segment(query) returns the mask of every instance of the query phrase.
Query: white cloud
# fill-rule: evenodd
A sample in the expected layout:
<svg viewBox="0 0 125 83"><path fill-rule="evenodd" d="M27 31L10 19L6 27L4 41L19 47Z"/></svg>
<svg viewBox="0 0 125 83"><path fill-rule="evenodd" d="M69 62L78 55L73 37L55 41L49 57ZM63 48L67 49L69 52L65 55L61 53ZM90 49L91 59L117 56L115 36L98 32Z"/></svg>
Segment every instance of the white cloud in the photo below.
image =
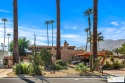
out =
<svg viewBox="0 0 125 83"><path fill-rule="evenodd" d="M64 30L65 29L75 30L79 28L76 26L64 26Z"/></svg>
<svg viewBox="0 0 125 83"><path fill-rule="evenodd" d="M115 39L113 40L121 39L125 39L125 27L123 26L119 26L121 27L104 27L99 29L100 32L102 32L105 39Z"/></svg>
<svg viewBox="0 0 125 83"><path fill-rule="evenodd" d="M9 13L11 12L9 11L0 9L0 12Z"/></svg>
<svg viewBox="0 0 125 83"><path fill-rule="evenodd" d="M119 26L119 23L117 22L110 22L110 24L112 24L114 26Z"/></svg>

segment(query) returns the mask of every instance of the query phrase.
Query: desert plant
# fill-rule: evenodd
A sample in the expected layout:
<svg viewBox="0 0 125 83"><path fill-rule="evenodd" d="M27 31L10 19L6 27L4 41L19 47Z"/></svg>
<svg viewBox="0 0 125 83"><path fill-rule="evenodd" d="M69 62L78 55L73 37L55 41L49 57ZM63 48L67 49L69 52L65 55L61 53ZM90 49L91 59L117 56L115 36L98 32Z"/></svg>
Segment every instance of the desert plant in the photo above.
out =
<svg viewBox="0 0 125 83"><path fill-rule="evenodd" d="M107 60L106 62L103 66L103 69L113 69L114 68L112 64L110 64Z"/></svg>
<svg viewBox="0 0 125 83"><path fill-rule="evenodd" d="M75 70L79 72L80 75L84 75L87 71L87 66L86 66L82 63L78 63L80 64L76 65Z"/></svg>
<svg viewBox="0 0 125 83"><path fill-rule="evenodd" d="M113 65L113 69L116 69L123 68L123 63L121 63L117 61L116 61L111 65Z"/></svg>
<svg viewBox="0 0 125 83"><path fill-rule="evenodd" d="M60 60L59 61L58 59L52 67L53 70L58 70L67 69L67 65L64 61Z"/></svg>
<svg viewBox="0 0 125 83"><path fill-rule="evenodd" d="M40 58L43 62L43 64L46 68L47 67L52 64L52 54L46 49L42 49L39 54Z"/></svg>
<svg viewBox="0 0 125 83"><path fill-rule="evenodd" d="M28 74L28 69L27 71L28 66L24 63L20 63L18 64L13 67L13 71L17 74Z"/></svg>
<svg viewBox="0 0 125 83"><path fill-rule="evenodd" d="M62 66L67 66L66 62L65 62L61 60L58 60L54 63L59 65Z"/></svg>

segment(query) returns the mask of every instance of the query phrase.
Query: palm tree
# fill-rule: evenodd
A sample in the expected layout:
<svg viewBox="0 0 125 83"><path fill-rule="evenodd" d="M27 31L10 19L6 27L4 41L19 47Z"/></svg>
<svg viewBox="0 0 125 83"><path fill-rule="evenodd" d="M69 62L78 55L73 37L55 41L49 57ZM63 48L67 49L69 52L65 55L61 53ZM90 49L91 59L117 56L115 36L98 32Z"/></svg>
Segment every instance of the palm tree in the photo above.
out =
<svg viewBox="0 0 125 83"><path fill-rule="evenodd" d="M9 33L7 34L8 38L8 52L9 50L9 38L11 34Z"/></svg>
<svg viewBox="0 0 125 83"><path fill-rule="evenodd" d="M93 3L93 57L94 55L93 59L95 63L97 56L97 28L98 14L98 0L94 0Z"/></svg>
<svg viewBox="0 0 125 83"><path fill-rule="evenodd" d="M47 37L48 47L49 45L49 41L48 30L48 26L50 23L51 22L47 21L45 23L47 26Z"/></svg>
<svg viewBox="0 0 125 83"><path fill-rule="evenodd" d="M13 63L16 64L14 63L19 63L19 57L18 44L18 9L17 5L18 7L17 0L13 0L13 9L14 19L13 17L14 23L14 33L13 37L14 39L14 43L13 56Z"/></svg>
<svg viewBox="0 0 125 83"><path fill-rule="evenodd" d="M89 35L88 31L89 33L89 28L86 28L85 31L87 34L86 45L86 50L87 52L87 48L88 40L88 33Z"/></svg>
<svg viewBox="0 0 125 83"><path fill-rule="evenodd" d="M3 49L4 51L5 43L5 38L6 34L5 36L6 32L6 29L5 24L7 21L6 17L5 19L4 17L2 20L4 23L4 38Z"/></svg>
<svg viewBox="0 0 125 83"><path fill-rule="evenodd" d="M93 12L92 13L92 9L89 8L89 9L84 12L84 16L87 16L88 18L89 31L89 36L91 36L91 18L90 17ZM91 51L91 42L90 43L90 53ZM91 41L91 39L89 40Z"/></svg>
<svg viewBox="0 0 125 83"><path fill-rule="evenodd" d="M52 25L52 48L53 46L53 23L56 21L52 20L50 22Z"/></svg>
<svg viewBox="0 0 125 83"><path fill-rule="evenodd" d="M4 49L3 44L2 42L1 45L2 49Z"/></svg>
<svg viewBox="0 0 125 83"><path fill-rule="evenodd" d="M57 10L57 13L56 11L57 15L57 43L56 41L57 45L56 54L56 59L61 59L61 54L60 41L60 0L56 0L56 4L57 8L56 6Z"/></svg>
<svg viewBox="0 0 125 83"><path fill-rule="evenodd" d="M104 41L104 35L103 37L101 32L100 31L97 35L97 39L98 45L98 51L99 49L99 42Z"/></svg>

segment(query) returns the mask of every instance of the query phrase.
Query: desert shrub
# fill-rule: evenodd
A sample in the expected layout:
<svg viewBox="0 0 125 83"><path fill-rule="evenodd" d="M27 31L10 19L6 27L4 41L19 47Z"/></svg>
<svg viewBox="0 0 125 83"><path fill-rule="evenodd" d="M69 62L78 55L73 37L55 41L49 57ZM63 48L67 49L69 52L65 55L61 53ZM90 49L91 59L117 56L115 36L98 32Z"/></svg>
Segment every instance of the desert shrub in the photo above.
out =
<svg viewBox="0 0 125 83"><path fill-rule="evenodd" d="M66 62L65 62L61 60L58 60L54 63L59 65L62 66L67 66Z"/></svg>
<svg viewBox="0 0 125 83"><path fill-rule="evenodd" d="M4 59L3 62L4 65L8 65L8 59Z"/></svg>
<svg viewBox="0 0 125 83"><path fill-rule="evenodd" d="M113 67L107 60L106 62L103 66L103 69L113 69Z"/></svg>
<svg viewBox="0 0 125 83"><path fill-rule="evenodd" d="M39 54L40 58L43 62L43 64L46 68L47 67L52 64L52 54L46 49L42 49Z"/></svg>
<svg viewBox="0 0 125 83"><path fill-rule="evenodd" d="M114 69L124 68L123 67L125 66L123 64L117 61L116 61L112 64Z"/></svg>
<svg viewBox="0 0 125 83"><path fill-rule="evenodd" d="M17 74L28 74L28 69L27 71L28 66L24 63L20 63L18 64L13 67L13 71Z"/></svg>
<svg viewBox="0 0 125 83"><path fill-rule="evenodd" d="M67 66L63 66L56 64L55 63L52 67L53 70L58 70L67 69Z"/></svg>
<svg viewBox="0 0 125 83"><path fill-rule="evenodd" d="M28 74L33 75L42 75L42 71L43 61L41 60L41 56L39 54L35 54L35 55L29 57L30 65L28 67Z"/></svg>
<svg viewBox="0 0 125 83"><path fill-rule="evenodd" d="M67 69L67 65L64 61L60 60L59 61L58 59L52 67L53 70L58 70Z"/></svg>
<svg viewBox="0 0 125 83"><path fill-rule="evenodd" d="M87 71L87 66L86 66L82 63L78 63L80 64L76 65L75 70L79 72L79 74L83 74L82 75L86 73Z"/></svg>

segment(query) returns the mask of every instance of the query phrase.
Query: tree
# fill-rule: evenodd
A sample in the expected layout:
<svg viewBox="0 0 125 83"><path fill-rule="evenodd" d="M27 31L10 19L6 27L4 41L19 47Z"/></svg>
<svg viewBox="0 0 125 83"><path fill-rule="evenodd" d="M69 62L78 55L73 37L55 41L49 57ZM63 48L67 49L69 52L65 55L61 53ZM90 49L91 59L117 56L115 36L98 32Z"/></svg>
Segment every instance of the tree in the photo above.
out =
<svg viewBox="0 0 125 83"><path fill-rule="evenodd" d="M116 54L117 53L118 56L120 49L118 48L116 48L113 50Z"/></svg>
<svg viewBox="0 0 125 83"><path fill-rule="evenodd" d="M43 62L43 64L45 67L49 67L47 66L51 65L52 61L52 54L46 49L42 49L39 54L40 57Z"/></svg>
<svg viewBox="0 0 125 83"><path fill-rule="evenodd" d="M124 62L123 60L124 68L125 66L125 43L121 45L123 46L120 48L119 49L119 53L123 55Z"/></svg>
<svg viewBox="0 0 125 83"><path fill-rule="evenodd" d="M47 26L47 37L48 47L49 45L49 41L48 30L48 26L50 23L51 22L47 21L45 23Z"/></svg>
<svg viewBox="0 0 125 83"><path fill-rule="evenodd" d="M30 41L25 38L24 36L23 38L19 38L18 43L19 55L20 56L26 56L27 52L26 53L26 49L28 49L29 44L30 46ZM10 47L9 51L12 53L13 53L14 45L14 41L11 41L10 43Z"/></svg>
<svg viewBox="0 0 125 83"><path fill-rule="evenodd" d="M87 48L88 40L88 33L89 35L88 31L89 33L89 28L86 28L85 31L87 33L86 44L86 50L87 52Z"/></svg>
<svg viewBox="0 0 125 83"><path fill-rule="evenodd" d="M57 39L56 43L57 43L56 55L56 59L61 59L61 53L60 40L60 0L56 0L56 4L57 8L56 6L57 10Z"/></svg>
<svg viewBox="0 0 125 83"><path fill-rule="evenodd" d="M84 16L87 16L88 18L89 31L89 38L91 35L91 18L90 17L93 12L92 13L92 9L89 8L89 9L84 12ZM91 51L91 42L90 43L90 53ZM89 40L91 41L91 39Z"/></svg>
<svg viewBox="0 0 125 83"><path fill-rule="evenodd" d="M13 36L14 40L14 44L13 55L13 63L16 64L14 63L19 63L19 58L18 45L18 7L17 0L13 0L13 10L14 18L13 16L14 26L14 31L12 32L14 32Z"/></svg>
<svg viewBox="0 0 125 83"><path fill-rule="evenodd" d="M6 32L6 28L5 23L6 25L7 20L8 19L4 18L2 20L4 23L4 38L3 49L4 51L5 43L5 38L6 34L5 36Z"/></svg>
<svg viewBox="0 0 125 83"><path fill-rule="evenodd" d="M53 23L56 21L52 20L50 22L52 25L52 47L53 45Z"/></svg>
<svg viewBox="0 0 125 83"><path fill-rule="evenodd" d="M104 35L103 37L101 32L100 31L97 35L97 39L98 45L99 47L99 42L103 41L104 39ZM93 38L93 35L90 36L92 37L88 37L88 42L92 41L91 42L91 44L93 44L93 40L92 42Z"/></svg>
<svg viewBox="0 0 125 83"><path fill-rule="evenodd" d="M4 49L4 47L2 46L4 46L2 42L1 45L2 49Z"/></svg>
<svg viewBox="0 0 125 83"><path fill-rule="evenodd" d="M97 31L98 17L98 0L93 0L93 58L94 62L96 62L97 54Z"/></svg>
<svg viewBox="0 0 125 83"><path fill-rule="evenodd" d="M9 38L11 34L9 33L7 34L8 38L8 52L10 48L9 47Z"/></svg>
<svg viewBox="0 0 125 83"><path fill-rule="evenodd" d="M104 41L104 35L103 37L101 32L100 31L97 35L98 48L98 50L100 50L99 43L99 42Z"/></svg>

